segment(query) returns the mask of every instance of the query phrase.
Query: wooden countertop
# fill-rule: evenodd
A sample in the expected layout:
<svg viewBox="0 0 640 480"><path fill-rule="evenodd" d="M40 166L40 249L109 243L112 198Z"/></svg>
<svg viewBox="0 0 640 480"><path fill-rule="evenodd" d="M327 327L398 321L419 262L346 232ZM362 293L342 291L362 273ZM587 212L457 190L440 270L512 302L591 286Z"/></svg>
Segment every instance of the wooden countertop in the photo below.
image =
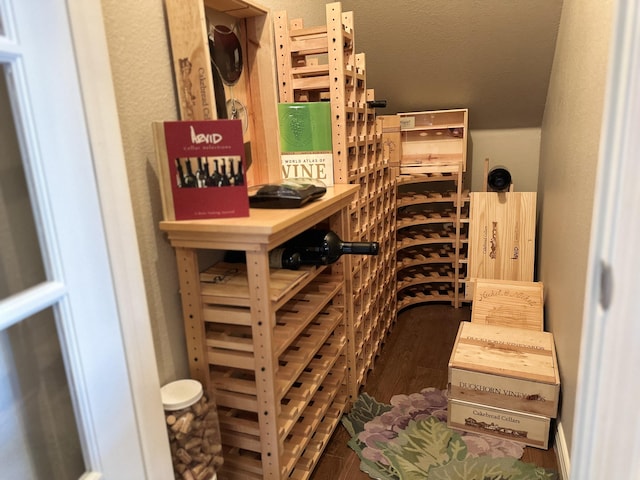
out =
<svg viewBox="0 0 640 480"><path fill-rule="evenodd" d="M166 232L173 247L220 249L256 250L259 245L265 245L269 249L281 244L288 239L310 228L348 205L359 188L359 185L339 184L327 188L327 193L321 198L301 208L291 209L263 209L251 208L249 217L200 220L160 221L160 229Z"/></svg>

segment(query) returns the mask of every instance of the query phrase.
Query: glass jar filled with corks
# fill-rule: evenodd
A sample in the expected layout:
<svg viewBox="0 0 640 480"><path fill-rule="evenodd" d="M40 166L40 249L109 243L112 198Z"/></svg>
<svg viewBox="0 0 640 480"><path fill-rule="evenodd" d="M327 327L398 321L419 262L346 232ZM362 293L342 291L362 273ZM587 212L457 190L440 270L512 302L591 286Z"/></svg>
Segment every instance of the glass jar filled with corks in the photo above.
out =
<svg viewBox="0 0 640 480"><path fill-rule="evenodd" d="M223 462L218 416L214 400L204 395L202 384L196 380L184 379L172 382L162 387L161 392L172 458L173 467L176 480L215 480L217 472Z"/></svg>

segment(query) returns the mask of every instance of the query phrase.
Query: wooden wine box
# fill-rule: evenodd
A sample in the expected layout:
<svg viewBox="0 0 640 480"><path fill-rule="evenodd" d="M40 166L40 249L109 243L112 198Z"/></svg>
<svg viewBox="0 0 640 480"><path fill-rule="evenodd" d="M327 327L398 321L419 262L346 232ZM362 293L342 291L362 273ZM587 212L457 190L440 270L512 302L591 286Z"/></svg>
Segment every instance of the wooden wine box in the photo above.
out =
<svg viewBox="0 0 640 480"><path fill-rule="evenodd" d="M469 432L485 434L500 438L512 440L526 445L543 449L548 448L551 419L547 417L516 411L496 408L480 404L453 399L448 400L448 418L447 423L449 427Z"/></svg>
<svg viewBox="0 0 640 480"><path fill-rule="evenodd" d="M472 308L471 321L473 323L494 325L540 331L544 331L543 310L543 282L528 282L522 281L478 279L475 283Z"/></svg>
<svg viewBox="0 0 640 480"><path fill-rule="evenodd" d="M278 121L277 108L277 93L273 23L270 10L250 0L165 0L177 94L179 101L180 116L182 120L205 120L225 118L237 118L242 119L248 164L245 175L248 186L280 181L281 176L279 136L272 133Z"/></svg>
<svg viewBox="0 0 640 480"><path fill-rule="evenodd" d="M434 171L428 169L444 165L461 164L462 170L466 172L466 163L468 124L468 109L453 109L415 112L399 113L399 120L401 143L401 173L410 173L422 168L426 171Z"/></svg>
<svg viewBox="0 0 640 480"><path fill-rule="evenodd" d="M450 399L480 404L485 406L553 418L557 415L560 386L560 382L555 348L552 333L546 332L466 322L461 322L449 363L448 374Z"/></svg>
<svg viewBox="0 0 640 480"><path fill-rule="evenodd" d="M534 274L537 192L471 192L470 197L468 268L465 296L468 301L473 299L473 288L477 279L490 279L524 281L533 281Z"/></svg>

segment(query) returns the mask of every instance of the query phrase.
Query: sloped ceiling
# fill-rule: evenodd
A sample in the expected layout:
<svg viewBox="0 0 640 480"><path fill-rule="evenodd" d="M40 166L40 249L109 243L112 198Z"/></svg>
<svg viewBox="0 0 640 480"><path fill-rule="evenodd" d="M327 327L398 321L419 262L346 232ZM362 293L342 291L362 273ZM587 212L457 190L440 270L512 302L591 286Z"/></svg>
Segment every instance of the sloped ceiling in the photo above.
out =
<svg viewBox="0 0 640 480"><path fill-rule="evenodd" d="M469 124L471 129L491 129L541 127L563 0L397 0L393 2L377 0L343 0L342 11L353 11L356 52L365 52L367 88L374 88L376 98L387 100L389 106L378 113L389 113L455 108L469 108ZM306 27L325 24L325 1L309 0L262 0L262 4L276 12L286 9L289 19L302 18Z"/></svg>

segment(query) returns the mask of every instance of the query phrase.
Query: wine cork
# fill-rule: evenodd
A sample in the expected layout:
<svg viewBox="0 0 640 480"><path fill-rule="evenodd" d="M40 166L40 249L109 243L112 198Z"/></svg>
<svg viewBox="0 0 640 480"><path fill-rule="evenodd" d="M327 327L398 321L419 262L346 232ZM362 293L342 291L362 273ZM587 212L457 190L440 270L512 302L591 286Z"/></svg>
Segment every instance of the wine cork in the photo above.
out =
<svg viewBox="0 0 640 480"><path fill-rule="evenodd" d="M181 380L165 385L162 389L162 395L175 479L180 480L209 480L215 477L217 471L223 463L222 450L217 409L214 401L208 398L204 393L201 384L194 380Z"/></svg>

